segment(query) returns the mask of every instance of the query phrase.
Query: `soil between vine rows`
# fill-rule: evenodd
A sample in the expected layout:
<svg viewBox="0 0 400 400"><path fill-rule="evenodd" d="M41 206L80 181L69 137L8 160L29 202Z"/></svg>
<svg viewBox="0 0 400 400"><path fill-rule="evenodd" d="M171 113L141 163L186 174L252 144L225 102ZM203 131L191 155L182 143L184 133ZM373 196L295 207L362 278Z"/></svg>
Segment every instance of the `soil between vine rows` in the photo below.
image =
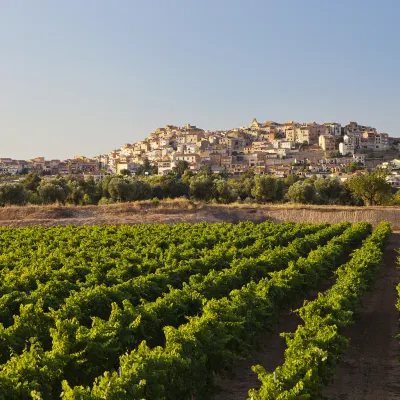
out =
<svg viewBox="0 0 400 400"><path fill-rule="evenodd" d="M351 341L347 352L343 357L338 370L333 379L323 392L324 399L329 400L391 400L400 399L400 348L399 341L394 337L400 332L399 319L399 314L395 306L397 299L396 285L400 282L400 272L396 267L397 251L400 247L400 232L392 234L384 253L384 262L379 271L375 282L370 292L366 294L359 309L359 314L355 324L347 329L344 333Z"/></svg>
<svg viewBox="0 0 400 400"><path fill-rule="evenodd" d="M217 392L212 399L215 400L246 400L249 389L253 388L257 389L262 385L256 374L252 371L251 366L259 364L269 371L273 371L278 366L282 364L284 360L284 352L286 348L286 344L285 339L280 336L280 332L294 332L299 324L303 321L295 312L288 310L281 315L270 331L265 332L259 335L257 342L258 349L253 352L250 358L241 360L235 363L232 371L221 375L216 378ZM313 290L306 296L304 296L298 300L292 310L295 310L303 305L304 300L312 300L316 298L319 292L323 292L332 286L335 282L334 275L319 285L318 290Z"/></svg>
<svg viewBox="0 0 400 400"><path fill-rule="evenodd" d="M399 341L394 337L400 332L399 313L395 307L397 300L396 286L400 281L400 271L396 268L397 252L400 247L400 232L392 234L384 253L384 260L378 272L375 283L371 289L365 296L359 308L356 323L345 330L344 334L350 338L350 345L339 366L338 370L332 380L324 390L322 399L327 400L400 400L400 348ZM261 384L256 375L251 369L252 365L261 364L270 372L283 363L286 346L284 339L280 337L280 332L294 332L301 320L294 312L284 312L270 331L259 336L259 349L254 352L249 359L239 361L235 364L232 373L227 373L217 377L218 392L213 396L213 400L243 400L247 398L248 390L252 388L259 388ZM318 290L305 297L310 301L333 284L335 280L331 279L320 286ZM303 299L297 303L297 308L303 303Z"/></svg>

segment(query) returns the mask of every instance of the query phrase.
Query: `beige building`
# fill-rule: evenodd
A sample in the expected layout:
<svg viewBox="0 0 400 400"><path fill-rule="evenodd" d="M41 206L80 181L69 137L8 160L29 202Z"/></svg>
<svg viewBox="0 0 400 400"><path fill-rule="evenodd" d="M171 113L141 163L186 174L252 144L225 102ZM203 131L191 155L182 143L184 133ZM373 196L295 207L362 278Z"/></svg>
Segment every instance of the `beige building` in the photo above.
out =
<svg viewBox="0 0 400 400"><path fill-rule="evenodd" d="M172 170L175 165L174 163L169 160L165 160L158 162L158 175L162 176L167 174L172 171Z"/></svg>
<svg viewBox="0 0 400 400"><path fill-rule="evenodd" d="M361 149L378 150L387 150L389 147L389 140L388 135L387 133L383 133L379 134L374 131L365 131L360 138L359 142L359 146Z"/></svg>
<svg viewBox="0 0 400 400"><path fill-rule="evenodd" d="M242 138L237 138L225 137L220 139L220 144L224 145L229 149L232 151L241 152L243 152L244 148L245 148L246 144L245 140Z"/></svg>
<svg viewBox="0 0 400 400"><path fill-rule="evenodd" d="M344 134L350 136L361 136L364 132L369 131L374 131L376 134L376 129L369 126L364 126L360 125L356 122L349 122L349 124L344 127Z"/></svg>
<svg viewBox="0 0 400 400"><path fill-rule="evenodd" d="M179 161L185 161L189 163L198 163L200 159L200 156L197 154L184 153L180 153L176 152L173 156L173 160L174 162Z"/></svg>
<svg viewBox="0 0 400 400"><path fill-rule="evenodd" d="M330 123L326 123L324 124L328 129L330 135L337 136L335 137L341 136L341 124L332 122Z"/></svg>
<svg viewBox="0 0 400 400"><path fill-rule="evenodd" d="M332 135L321 135L320 137L319 135L318 143L321 148L325 151L331 151L335 150L335 137Z"/></svg>
<svg viewBox="0 0 400 400"><path fill-rule="evenodd" d="M315 122L311 124L305 124L298 127L293 130L289 130L286 136L286 140L290 141L294 141L298 143L306 143L311 145L318 144L318 140L319 136L323 135L327 135L329 131L326 126L317 124Z"/></svg>

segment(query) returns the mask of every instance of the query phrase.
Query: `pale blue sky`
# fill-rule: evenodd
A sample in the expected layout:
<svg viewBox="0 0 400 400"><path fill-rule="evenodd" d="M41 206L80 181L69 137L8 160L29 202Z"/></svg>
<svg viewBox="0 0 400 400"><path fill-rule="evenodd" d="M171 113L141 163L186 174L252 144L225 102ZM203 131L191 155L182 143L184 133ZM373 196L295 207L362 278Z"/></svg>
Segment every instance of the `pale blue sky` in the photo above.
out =
<svg viewBox="0 0 400 400"><path fill-rule="evenodd" d="M160 0L0 0L0 157L29 158L41 155L47 158L64 158L79 154L90 156L107 152L126 143L140 140L157 127L169 124L183 125L188 122L206 129L222 129L249 124L254 115L260 120L336 121L344 124L351 120L373 126L394 136L400 136L399 118L400 60L400 1L396 0Z"/></svg>

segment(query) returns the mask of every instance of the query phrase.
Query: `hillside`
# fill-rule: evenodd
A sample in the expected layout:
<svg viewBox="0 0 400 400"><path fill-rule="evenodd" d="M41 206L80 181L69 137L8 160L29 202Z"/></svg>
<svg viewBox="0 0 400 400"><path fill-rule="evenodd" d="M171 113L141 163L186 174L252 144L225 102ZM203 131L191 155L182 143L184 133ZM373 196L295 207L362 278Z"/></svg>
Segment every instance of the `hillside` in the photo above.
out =
<svg viewBox="0 0 400 400"><path fill-rule="evenodd" d="M150 201L99 206L42 206L8 207L0 208L0 226L30 226L34 225L53 226L79 225L118 224L156 223L170 223L186 222L191 223L204 221L211 222L236 222L246 220L257 222L268 220L279 222L289 221L298 222L330 222L334 223L347 221L351 222L366 221L374 225L383 220L391 222L393 230L400 230L400 207L357 207L335 206L277 205L247 205L241 204L219 205L212 205L201 203L194 203L184 200L172 200L170 201L162 201L158 204L154 204Z"/></svg>

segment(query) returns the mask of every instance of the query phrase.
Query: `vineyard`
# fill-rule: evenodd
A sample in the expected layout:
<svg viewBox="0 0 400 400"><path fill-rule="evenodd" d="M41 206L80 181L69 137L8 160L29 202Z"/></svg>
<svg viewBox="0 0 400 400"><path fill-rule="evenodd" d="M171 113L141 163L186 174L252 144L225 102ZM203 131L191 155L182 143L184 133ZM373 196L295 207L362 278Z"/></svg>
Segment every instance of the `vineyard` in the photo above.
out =
<svg viewBox="0 0 400 400"><path fill-rule="evenodd" d="M374 229L367 223L313 224L240 222L236 223L117 226L0 228L0 400L25 399L158 399L205 399L214 397L216 376L225 373L239 360L250 356L259 335L269 330L283 313L301 302L297 312L302 321L294 332L284 334L287 346L283 363L274 370L267 371L261 364L252 367L262 385L247 391L248 400L316 399L335 371L349 344L345 331L355 320L355 313L362 297L370 288L381 263L383 250L391 232L389 224L381 223ZM312 290L321 292L311 301L303 301ZM320 289L329 278L332 283L327 289Z"/></svg>

